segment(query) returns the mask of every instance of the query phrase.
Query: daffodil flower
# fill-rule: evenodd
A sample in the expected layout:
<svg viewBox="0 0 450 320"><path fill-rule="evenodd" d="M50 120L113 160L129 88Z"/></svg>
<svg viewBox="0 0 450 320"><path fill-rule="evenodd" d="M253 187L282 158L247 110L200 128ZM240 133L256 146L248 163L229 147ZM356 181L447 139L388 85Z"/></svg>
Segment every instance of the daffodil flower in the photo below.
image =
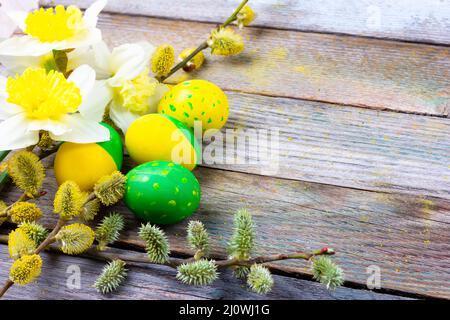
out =
<svg viewBox="0 0 450 320"><path fill-rule="evenodd" d="M15 22L9 18L7 12L20 10L25 11L30 11L38 7L38 0L23 0L19 1L15 0L2 0L0 3L0 24L2 27L0 30L0 39L7 38L11 36L15 30L16 30L17 26Z"/></svg>
<svg viewBox="0 0 450 320"><path fill-rule="evenodd" d="M155 49L152 45L147 42L143 42L131 44L125 44L115 48L111 52L105 43L101 42L93 47L93 50L88 54L73 55L70 60L71 65L68 67L73 68L75 64L88 63L97 71L98 78L106 79L106 84L110 90L111 100L109 106L109 114L112 121L125 133L131 123L143 115L156 112L159 101L168 89L167 85L159 83L155 78L150 76L149 64L151 56Z"/></svg>
<svg viewBox="0 0 450 320"><path fill-rule="evenodd" d="M39 68L29 68L20 76L6 78L0 75L0 122L0 150L11 150L28 147L39 143L39 131L47 131L52 139L56 141L68 141L78 143L89 143L105 141L109 139L109 131L99 123L110 97L104 83L96 81L95 71L87 65L83 65L74 70L67 80L61 72L51 71L47 73L45 69Z"/></svg>
<svg viewBox="0 0 450 320"><path fill-rule="evenodd" d="M83 14L79 8L75 6L70 6L66 9L61 5L47 9L41 8L32 12L12 10L6 12L9 18L22 30L25 35L21 36L14 36L0 43L0 62L7 68L9 72L22 72L28 67L42 67L48 60L53 58L52 53L53 50L69 50L87 47L101 41L102 37L101 31L96 27L98 19L98 15L107 3L107 0L98 0L89 7Z"/></svg>

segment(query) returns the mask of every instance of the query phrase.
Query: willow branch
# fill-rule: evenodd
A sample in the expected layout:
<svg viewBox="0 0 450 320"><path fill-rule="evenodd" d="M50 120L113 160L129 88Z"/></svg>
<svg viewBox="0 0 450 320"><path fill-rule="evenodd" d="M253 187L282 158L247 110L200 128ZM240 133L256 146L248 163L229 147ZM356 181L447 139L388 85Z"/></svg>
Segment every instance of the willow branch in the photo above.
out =
<svg viewBox="0 0 450 320"><path fill-rule="evenodd" d="M157 79L161 82L162 82L171 76L176 72L182 68L193 58L200 52L208 48L208 46L207 41L204 41L189 55L184 59L172 68L169 73L165 76L162 76ZM217 29L224 28L237 19L237 16L243 7L247 4L248 0L243 0L233 13L224 23L220 25Z"/></svg>
<svg viewBox="0 0 450 320"><path fill-rule="evenodd" d="M68 220L63 219L59 218L56 225L44 241L38 246L34 252L34 254L39 254L53 244L56 240L56 236L63 226L67 224ZM8 280L0 291L0 299L4 295L9 288L15 283L10 280ZM94 193L90 193L84 203L83 208L90 201L92 201L96 197ZM8 243L8 236L0 236L0 242Z"/></svg>

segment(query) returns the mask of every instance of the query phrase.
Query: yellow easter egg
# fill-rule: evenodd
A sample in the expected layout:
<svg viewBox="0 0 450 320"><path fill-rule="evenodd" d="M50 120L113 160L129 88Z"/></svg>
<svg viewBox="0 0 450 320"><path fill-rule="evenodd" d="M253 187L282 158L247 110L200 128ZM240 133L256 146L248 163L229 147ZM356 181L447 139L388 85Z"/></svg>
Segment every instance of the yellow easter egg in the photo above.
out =
<svg viewBox="0 0 450 320"><path fill-rule="evenodd" d="M110 130L110 140L108 141L97 143L81 144L66 142L61 145L56 154L54 164L54 172L56 180L59 185L69 180L76 182L83 191L87 191L92 190L95 184L99 179L116 171L121 169L123 160L123 145L119 134L112 128L108 125L101 123Z"/></svg>
<svg viewBox="0 0 450 320"><path fill-rule="evenodd" d="M229 106L227 97L223 91L216 85L206 80L189 80L181 83L170 89L162 98L158 106L158 113L170 116L176 118L193 130L195 121L201 121L203 131L210 129L221 129L225 124L229 115Z"/></svg>
<svg viewBox="0 0 450 320"><path fill-rule="evenodd" d="M189 170L193 170L200 159L201 151L193 133L182 123L176 119L162 114L149 114L139 118L131 124L127 131L125 138L125 144L130 156L136 163L140 164L152 161L159 160L171 161L181 165Z"/></svg>

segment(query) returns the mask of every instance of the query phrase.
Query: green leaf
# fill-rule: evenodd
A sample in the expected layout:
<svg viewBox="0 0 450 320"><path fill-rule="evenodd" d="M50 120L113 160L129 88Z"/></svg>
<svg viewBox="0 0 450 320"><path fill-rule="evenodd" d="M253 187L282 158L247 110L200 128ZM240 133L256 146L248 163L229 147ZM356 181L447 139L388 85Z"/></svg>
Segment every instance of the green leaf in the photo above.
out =
<svg viewBox="0 0 450 320"><path fill-rule="evenodd" d="M64 74L66 74L67 70L68 59L67 54L65 51L55 50L53 50L53 57L55 66L55 70L56 70Z"/></svg>

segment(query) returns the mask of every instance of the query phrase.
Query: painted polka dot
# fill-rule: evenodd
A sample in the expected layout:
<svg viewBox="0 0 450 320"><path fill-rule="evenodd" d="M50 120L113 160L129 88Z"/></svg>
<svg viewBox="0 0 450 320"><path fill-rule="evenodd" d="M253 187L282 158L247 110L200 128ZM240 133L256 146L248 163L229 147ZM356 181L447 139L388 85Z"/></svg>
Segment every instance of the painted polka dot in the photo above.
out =
<svg viewBox="0 0 450 320"><path fill-rule="evenodd" d="M187 183L188 181L189 180L185 177L184 176L181 180L182 183Z"/></svg>
<svg viewBox="0 0 450 320"><path fill-rule="evenodd" d="M158 183L154 183L153 185L153 189L157 190L160 189L160 184Z"/></svg>
<svg viewBox="0 0 450 320"><path fill-rule="evenodd" d="M171 200L167 203L171 206L176 206L176 201L175 200Z"/></svg>

